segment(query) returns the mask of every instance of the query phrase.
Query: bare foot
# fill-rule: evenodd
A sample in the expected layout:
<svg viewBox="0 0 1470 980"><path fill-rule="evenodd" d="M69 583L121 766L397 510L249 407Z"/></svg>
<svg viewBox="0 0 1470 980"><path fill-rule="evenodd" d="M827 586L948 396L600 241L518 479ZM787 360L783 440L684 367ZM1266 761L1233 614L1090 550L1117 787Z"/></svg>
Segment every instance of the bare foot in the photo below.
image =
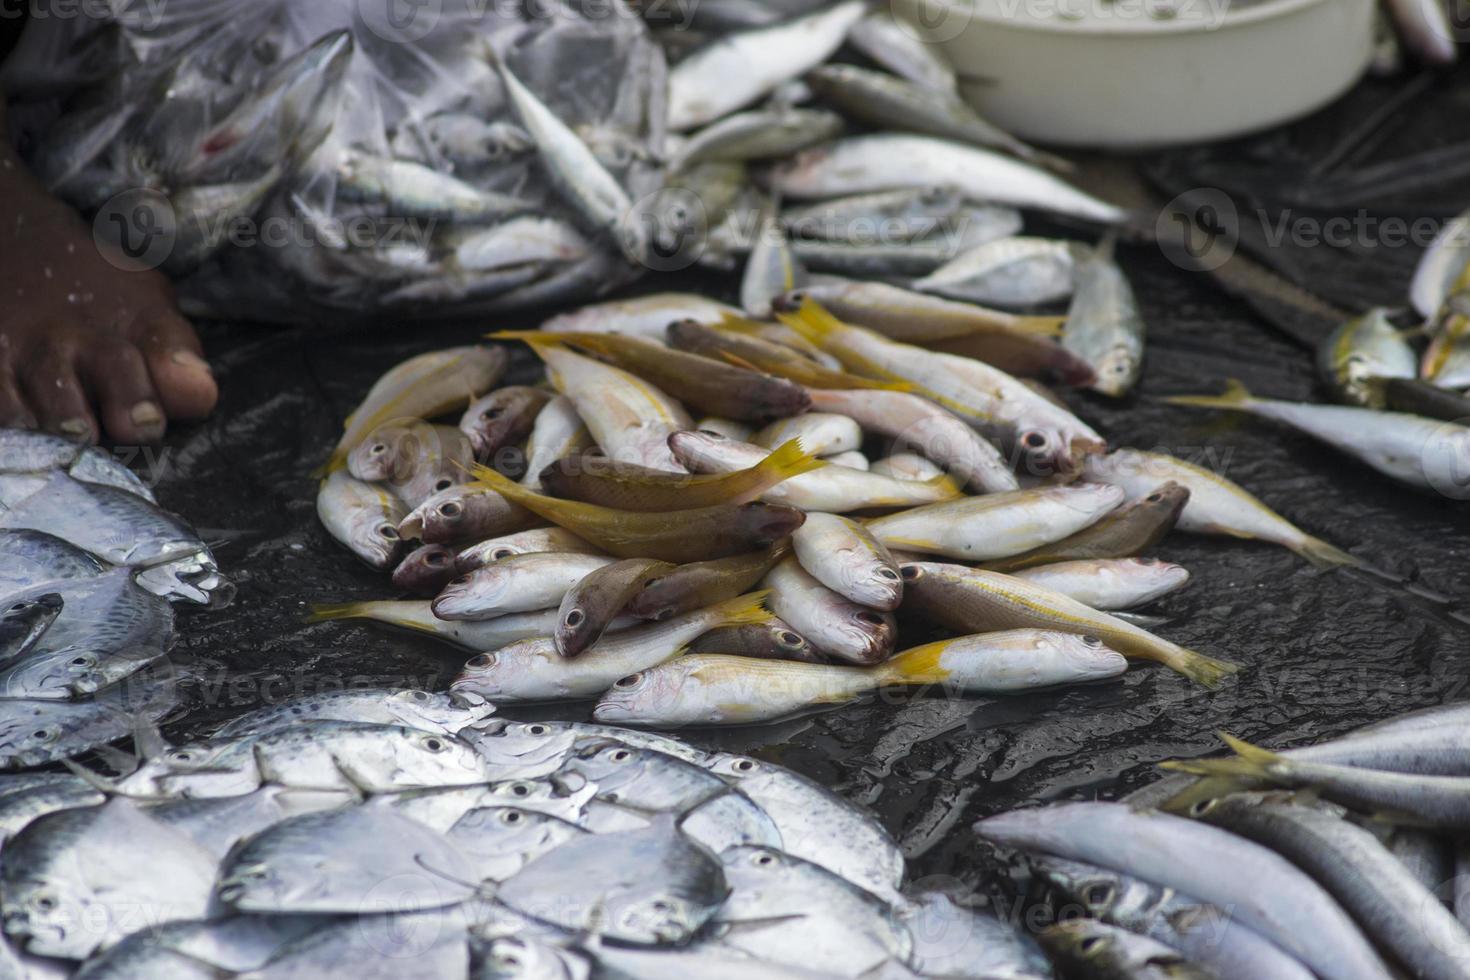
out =
<svg viewBox="0 0 1470 980"><path fill-rule="evenodd" d="M198 419L210 413L219 392L192 327L177 311L169 281L157 271L126 271L94 238L90 227L67 205L51 197L0 138L0 306L0 426L36 427L91 442L105 434L115 442L135 444L158 441L169 419Z"/></svg>

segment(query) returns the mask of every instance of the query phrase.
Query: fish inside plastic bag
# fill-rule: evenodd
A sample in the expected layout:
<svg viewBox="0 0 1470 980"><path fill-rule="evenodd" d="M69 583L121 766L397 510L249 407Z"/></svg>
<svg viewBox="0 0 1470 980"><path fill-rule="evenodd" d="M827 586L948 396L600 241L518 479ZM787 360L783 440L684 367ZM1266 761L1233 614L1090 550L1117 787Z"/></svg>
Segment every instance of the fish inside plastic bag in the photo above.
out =
<svg viewBox="0 0 1470 980"><path fill-rule="evenodd" d="M620 3L572 6L483 0L322 0L308 4L277 0L247 5L231 0L124 0L108 18L34 19L0 77L11 100L11 136L48 187L83 210L126 261L163 269L178 279L185 312L290 321L374 312L455 316L593 295L633 278L643 244L633 205L658 189L664 122L665 59L641 20Z"/></svg>

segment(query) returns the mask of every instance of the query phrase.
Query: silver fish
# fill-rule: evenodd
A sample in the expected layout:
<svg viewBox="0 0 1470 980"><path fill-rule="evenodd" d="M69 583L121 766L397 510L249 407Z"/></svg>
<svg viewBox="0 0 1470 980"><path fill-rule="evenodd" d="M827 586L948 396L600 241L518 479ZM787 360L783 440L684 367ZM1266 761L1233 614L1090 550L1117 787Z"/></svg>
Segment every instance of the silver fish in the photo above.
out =
<svg viewBox="0 0 1470 980"><path fill-rule="evenodd" d="M905 187L954 185L974 200L1041 210L1109 225L1123 223L1129 214L1123 209L1092 196L1025 162L982 148L932 137L897 134L877 134L846 138L805 151L773 170L770 181L771 189L789 198L828 197Z"/></svg>
<svg viewBox="0 0 1470 980"><path fill-rule="evenodd" d="M1176 949L1157 941L1095 920L1077 919L1050 926L1039 933L1038 938L1053 960L1071 975L1095 977L1108 980L1212 980L1215 975L1210 971L1188 961Z"/></svg>
<svg viewBox="0 0 1470 980"><path fill-rule="evenodd" d="M828 588L804 570L793 557L779 564L768 573L763 584L772 591L769 600L773 612L825 654L850 663L865 665L881 662L893 651L897 630L892 616L854 603Z"/></svg>
<svg viewBox="0 0 1470 980"><path fill-rule="evenodd" d="M785 209L781 216L782 223L793 236L871 245L883 242L905 242L929 237L952 226L966 210L965 197L955 188L941 185L936 187L910 188L853 195ZM993 211L998 217L1004 212Z"/></svg>
<svg viewBox="0 0 1470 980"><path fill-rule="evenodd" d="M902 581L896 562L883 544L864 526L838 515L811 513L804 524L793 534L793 547L798 560L804 569L824 585L851 601L878 610L891 611L897 608L902 599Z"/></svg>
<svg viewBox="0 0 1470 980"><path fill-rule="evenodd" d="M1382 409L1385 405L1382 392L1372 384L1373 379L1386 378L1413 379L1417 377L1417 360L1413 349L1388 318L1388 310L1376 307L1362 316L1346 322L1326 338L1318 348L1317 362L1319 375L1341 402L1352 405Z"/></svg>
<svg viewBox="0 0 1470 980"><path fill-rule="evenodd" d="M20 598L7 604L0 612L0 666L10 664L28 652L36 642L51 626L62 611L65 597L55 592L43 592L37 595Z"/></svg>
<svg viewBox="0 0 1470 980"><path fill-rule="evenodd" d="M232 719L214 732L212 738L232 737L281 730L312 720L336 720L401 725L422 731L453 735L489 716L495 710L489 705L465 705L457 703L445 694L413 690L383 689L351 689L308 694L270 704Z"/></svg>
<svg viewBox="0 0 1470 980"><path fill-rule="evenodd" d="M1145 605L1183 586L1190 578L1189 572L1181 566L1152 559L1125 558L1070 561L1049 564L1011 572L1015 576L1061 593L1095 609L1110 611Z"/></svg>
<svg viewBox="0 0 1470 980"><path fill-rule="evenodd" d="M450 582L432 604L433 614L444 619L488 619L508 613L527 612L557 606L570 589L591 572L614 563L614 558L582 554L531 553L511 556L475 570Z"/></svg>
<svg viewBox="0 0 1470 980"><path fill-rule="evenodd" d="M912 283L913 289L977 303L1013 307L1040 305L1065 299L1073 294L1075 270L1078 263L1077 249L1072 243L1042 238L1008 237L976 246Z"/></svg>
<svg viewBox="0 0 1470 980"><path fill-rule="evenodd" d="M837 135L844 128L841 117L829 111L783 107L772 107L731 114L692 134L678 150L669 165L670 171L678 171L696 163L712 160L749 160L785 156Z"/></svg>
<svg viewBox="0 0 1470 980"><path fill-rule="evenodd" d="M317 498L317 513L323 524L332 536L373 567L383 570L391 567L400 555L403 547L398 527L407 514L407 509L397 497L383 488L354 479L345 469L332 472L321 484Z"/></svg>
<svg viewBox="0 0 1470 980"><path fill-rule="evenodd" d="M1215 828L1165 814L1135 811L1125 805L1105 803L1072 803L1013 811L979 821L974 827L979 836L997 843L1106 867L1172 888L1231 911L1232 915L1281 947L1319 975L1330 980L1385 980L1391 973L1343 908L1317 883L1275 852ZM1258 887L1264 879L1274 883L1270 890Z"/></svg>
<svg viewBox="0 0 1470 980"><path fill-rule="evenodd" d="M1145 327L1135 296L1124 274L1113 259L1116 236L1111 234L1100 245L1083 256L1076 264L1073 300L1068 312L1061 345L1091 365L1096 376L1090 387L1104 394L1119 398L1133 388L1140 374L1144 349Z"/></svg>
<svg viewBox="0 0 1470 980"><path fill-rule="evenodd" d="M914 27L899 22L893 12L879 9L871 12L849 30L847 42L887 70L900 77L943 93L953 93L958 86L955 71L935 50L933 45L925 42Z"/></svg>

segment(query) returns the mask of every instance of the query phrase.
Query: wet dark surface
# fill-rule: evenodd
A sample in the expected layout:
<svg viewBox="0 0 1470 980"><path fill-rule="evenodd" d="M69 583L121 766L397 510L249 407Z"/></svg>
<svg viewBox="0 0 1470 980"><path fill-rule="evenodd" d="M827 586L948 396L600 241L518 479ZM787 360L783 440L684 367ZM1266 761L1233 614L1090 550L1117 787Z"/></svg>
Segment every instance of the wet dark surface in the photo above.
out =
<svg viewBox="0 0 1470 980"><path fill-rule="evenodd" d="M1243 664L1239 677L1210 694L1155 666L1141 666L1113 684L1000 700L887 699L773 727L685 733L698 744L755 753L802 770L876 810L904 844L915 877L954 876L978 884L994 866L967 829L977 817L1038 801L1115 797L1154 778L1160 760L1215 752L1217 729L1273 746L1315 741L1407 710L1463 697L1470 630L1401 588L1362 574L1321 572L1272 545L1174 535L1156 554L1191 569L1192 583L1157 608L1173 620L1158 631L1174 641ZM204 679L171 735L184 736L259 702L349 682L443 686L467 655L433 641L372 624L303 624L307 603L394 597L387 575L370 571L330 539L315 519L312 469L324 459L346 415L381 371L413 353L472 340L487 329L533 327L540 314L459 327L404 325L393 332L353 333L209 325L205 340L225 394L211 421L170 435L159 497L199 526L240 588L231 609L187 615L178 652L198 665ZM1183 273L1152 248L1133 247L1121 253L1152 330L1141 391L1123 404L1070 394L1070 402L1118 445L1157 448L1216 465L1301 526L1383 569L1470 601L1466 505L1401 487L1311 441L1264 425L1163 406L1153 396L1218 388L1223 377L1239 377L1260 393L1300 400L1319 396L1305 342L1330 325L1286 315L1274 326L1197 274ZM1298 207L1311 194L1354 185L1349 171L1440 147L1458 137L1470 92L1462 80L1372 82L1315 120L1242 144L1147 162L1169 194L1199 186L1228 187L1254 207L1275 207L1271 187L1289 189ZM1262 252L1269 263L1341 307L1402 303L1419 248L1305 248L1287 245ZM1379 180L1361 194L1378 215L1446 217L1470 202L1470 188L1448 167L1443 186L1426 186L1416 165L1407 191ZM1341 151L1334 143L1408 85L1415 85L1365 160L1352 155L1331 178L1308 174L1311 164ZM726 281L673 276L643 288L734 288ZM586 718L583 706L563 706L551 716Z"/></svg>

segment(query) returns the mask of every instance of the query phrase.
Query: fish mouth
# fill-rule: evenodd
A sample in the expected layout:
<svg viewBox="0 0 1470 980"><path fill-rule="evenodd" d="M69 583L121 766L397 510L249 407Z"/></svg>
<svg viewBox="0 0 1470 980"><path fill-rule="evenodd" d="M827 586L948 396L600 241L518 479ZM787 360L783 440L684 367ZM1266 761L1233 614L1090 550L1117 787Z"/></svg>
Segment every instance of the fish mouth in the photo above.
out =
<svg viewBox="0 0 1470 980"><path fill-rule="evenodd" d="M614 701L605 700L598 703L592 710L592 717L595 721L604 722L616 722L632 720L634 716L629 707L621 703Z"/></svg>

